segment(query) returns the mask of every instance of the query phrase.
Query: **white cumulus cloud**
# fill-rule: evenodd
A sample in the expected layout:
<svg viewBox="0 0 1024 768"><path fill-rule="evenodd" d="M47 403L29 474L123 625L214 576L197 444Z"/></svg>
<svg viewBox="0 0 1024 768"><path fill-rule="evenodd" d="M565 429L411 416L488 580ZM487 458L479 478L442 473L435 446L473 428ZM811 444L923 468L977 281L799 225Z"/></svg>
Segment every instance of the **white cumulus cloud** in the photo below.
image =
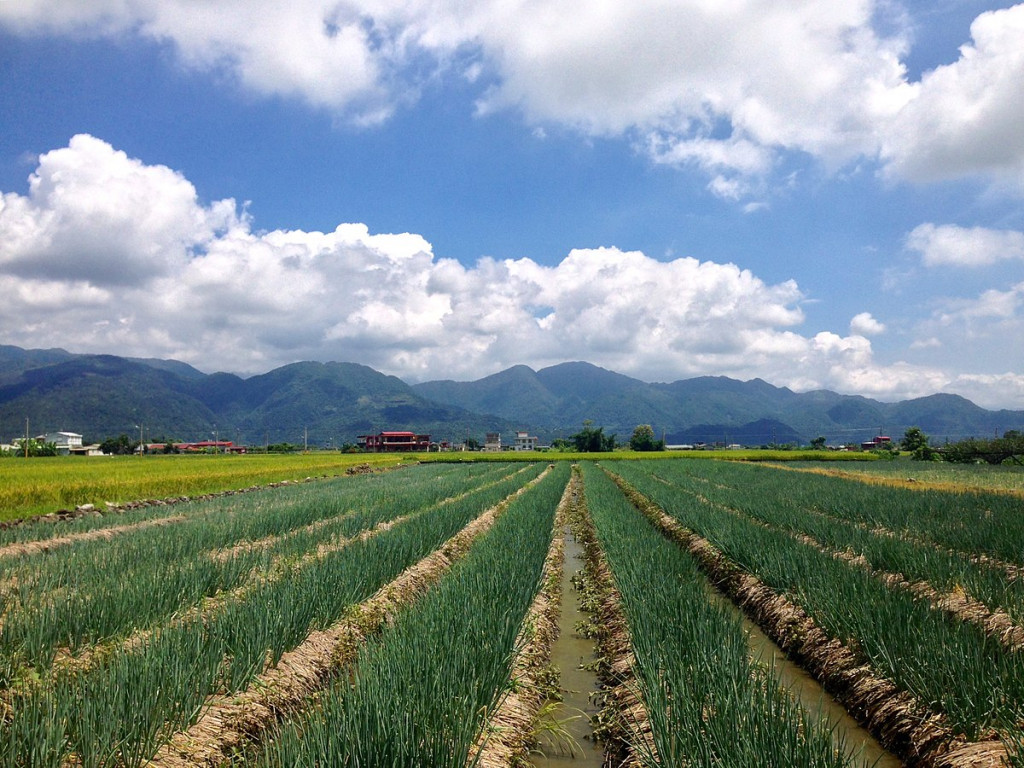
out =
<svg viewBox="0 0 1024 768"><path fill-rule="evenodd" d="M496 0L444 4L429 0L224 0L214 3L174 0L6 0L0 4L0 25L13 32L93 36L139 36L171 46L182 64L261 94L291 97L341 112L362 125L379 122L415 99L425 84L451 77L479 85L478 112L516 109L541 133L547 123L568 126L587 136L626 136L655 161L697 167L707 174L711 193L735 200L762 193L781 156L791 153L816 158L832 169L859 158L880 158L889 175L921 181L985 174L1024 183L1024 97L1024 4L979 14L956 60L936 67L911 83L904 64L914 19L884 0L638 0L581 5L565 0L519 3Z"/></svg>
<svg viewBox="0 0 1024 768"><path fill-rule="evenodd" d="M872 316L871 312L863 312L854 316L851 320L850 325L850 329L852 333L864 336L878 335L885 332L886 326Z"/></svg>
<svg viewBox="0 0 1024 768"><path fill-rule="evenodd" d="M1024 113L1024 3L1009 8L984 12L971 25L972 42L961 46L958 60L925 73L920 82L912 85L912 94L891 125L886 128L882 152L893 174L919 181L927 181L986 173L1009 178L1024 186L1024 133L1020 129Z"/></svg>
<svg viewBox="0 0 1024 768"><path fill-rule="evenodd" d="M253 373L298 360L350 360L410 379L476 378L521 362L536 367L579 358L647 380L671 380L705 374L764 379L799 389L827 388L886 397L922 395L960 383L984 394L987 380L959 380L948 368L879 363L865 334L882 328L868 313L856 316L847 337L827 330L804 335L803 293L792 279L772 285L736 265L683 257L662 260L612 247L574 250L550 266L527 259L481 259L469 265L434 254L431 244L415 233L374 234L362 223L341 224L329 233L292 230L257 231L232 200L202 203L191 183L177 172L130 158L101 140L84 135L40 157L27 194L5 193L0 214L0 320L5 342L27 347L61 346L75 351L178 358L204 369ZM932 321L937 329L921 336L946 339L941 329L969 325L983 343L991 343L997 324L1019 333L1023 284L1007 292L991 292L970 303L946 306ZM1005 393L1013 380L990 371L992 386ZM1005 402L1024 404L1024 391Z"/></svg>
<svg viewBox="0 0 1024 768"><path fill-rule="evenodd" d="M631 136L658 161L694 165L709 173L713 193L740 198L757 187L756 179L769 172L778 150L805 152L834 164L877 148L878 121L889 119L907 99L901 55L907 47L902 34L886 38L874 32L875 0L764 0L640 0L580 5L563 0L524 4L493 0L454 4L420 0L226 0L211 4L188 0L8 0L0 5L0 24L14 31L77 35L135 35L170 44L186 66L225 75L257 93L300 97L310 104L345 111L361 123L380 120L413 97L427 80L452 74L481 85L477 109L482 113L514 108L536 127L555 122L591 136Z"/></svg>
<svg viewBox="0 0 1024 768"><path fill-rule="evenodd" d="M1024 259L1024 232L1009 230L997 230L980 227L962 227L954 225L939 225L924 223L914 228L906 237L906 245L909 250L919 253L925 266L964 266L968 267L987 266L1004 260Z"/></svg>

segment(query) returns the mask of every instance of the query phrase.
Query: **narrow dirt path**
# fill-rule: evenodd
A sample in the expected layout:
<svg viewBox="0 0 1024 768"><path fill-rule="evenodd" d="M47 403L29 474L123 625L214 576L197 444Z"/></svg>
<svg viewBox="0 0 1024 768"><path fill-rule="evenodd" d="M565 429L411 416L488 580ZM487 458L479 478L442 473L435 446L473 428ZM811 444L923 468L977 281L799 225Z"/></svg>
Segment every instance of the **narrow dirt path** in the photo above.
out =
<svg viewBox="0 0 1024 768"><path fill-rule="evenodd" d="M598 676L606 687L602 693L602 709L598 719L600 724L598 736L605 742L606 764L624 768L641 768L644 764L641 754L657 755L648 708L640 693L640 687L635 671L635 661L629 629L610 567L601 548L585 502L576 508L571 524L573 535L583 546L585 557L582 589L587 595L586 600L595 610L588 630L594 634L602 661L598 665Z"/></svg>
<svg viewBox="0 0 1024 768"><path fill-rule="evenodd" d="M874 568L863 555L844 550L838 550L829 547L808 534L794 532L767 522L748 513L721 503L712 501L702 495L677 486L672 486L681 491L689 493L700 502L746 520L755 525L783 533L829 556L865 570L891 588L901 589L909 592L919 599L926 600L934 609L945 611L958 620L975 625L1009 650L1016 651L1024 649L1024 627L1016 623L1005 610L992 608L961 591L944 592L925 580L910 581L901 574ZM874 535L896 536L891 532L858 525L861 530ZM915 544L954 554L960 554L938 547L931 542L923 542L915 540ZM974 563L983 567L991 567L991 561ZM828 517L818 512L808 511L808 513Z"/></svg>
<svg viewBox="0 0 1024 768"><path fill-rule="evenodd" d="M31 555L49 551L61 547L84 541L109 540L121 535L150 528L161 527L180 523L188 519L185 515L175 515L168 517L99 529L49 539L23 542L0 546L0 558Z"/></svg>

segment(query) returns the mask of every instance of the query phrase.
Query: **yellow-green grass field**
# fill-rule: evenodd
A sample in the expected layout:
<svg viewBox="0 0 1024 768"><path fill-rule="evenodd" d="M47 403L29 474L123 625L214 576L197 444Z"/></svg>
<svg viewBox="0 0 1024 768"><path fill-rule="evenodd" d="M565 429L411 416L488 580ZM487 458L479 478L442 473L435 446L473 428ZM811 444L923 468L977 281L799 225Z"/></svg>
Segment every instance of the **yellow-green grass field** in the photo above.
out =
<svg viewBox="0 0 1024 768"><path fill-rule="evenodd" d="M0 521L36 516L85 504L123 503L136 500L198 495L314 476L341 474L355 464L391 465L403 462L430 461L484 461L488 460L557 461L694 458L745 461L772 461L875 460L872 454L756 450L635 452L620 450L609 453L548 452L357 454L318 452L305 454L169 455L118 457L71 457L11 458L0 460Z"/></svg>
<svg viewBox="0 0 1024 768"><path fill-rule="evenodd" d="M7 458L0 461L0 521L36 516L89 503L102 507L104 502L121 503L136 500L198 495L314 476L342 474L355 464L391 465L408 459L409 455L383 454L344 454L333 452L319 452L310 454L174 455L143 456Z"/></svg>
<svg viewBox="0 0 1024 768"><path fill-rule="evenodd" d="M896 486L928 487L942 490L965 491L993 491L1011 493L1024 496L1024 467L1011 465L963 464L915 461L905 455L894 461L877 461L869 464L845 465L826 469L810 464L786 465L792 469L800 469L844 476L854 479Z"/></svg>
<svg viewBox="0 0 1024 768"><path fill-rule="evenodd" d="M457 461L584 461L674 459L681 458L715 460L789 462L793 461L808 462L874 462L879 459L875 454L850 452L851 453L804 450L787 451L754 449L730 450L697 450L645 452L618 449L611 452L591 453L552 451L514 452L507 451L490 453L478 452L462 452L419 454L417 460L446 462Z"/></svg>

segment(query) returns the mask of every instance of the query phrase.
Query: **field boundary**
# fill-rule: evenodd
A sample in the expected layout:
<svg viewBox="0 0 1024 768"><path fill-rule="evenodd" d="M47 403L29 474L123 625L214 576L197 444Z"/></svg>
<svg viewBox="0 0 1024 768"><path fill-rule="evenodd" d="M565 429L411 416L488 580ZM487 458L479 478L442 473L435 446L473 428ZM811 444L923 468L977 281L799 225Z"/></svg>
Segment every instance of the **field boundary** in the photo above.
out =
<svg viewBox="0 0 1024 768"><path fill-rule="evenodd" d="M914 490L931 490L956 493L987 494L1004 495L1024 499L1024 490L974 485L966 485L950 482L891 477L830 467L798 467L788 466L782 462L770 461L763 464L774 469L812 474L849 480L866 484Z"/></svg>

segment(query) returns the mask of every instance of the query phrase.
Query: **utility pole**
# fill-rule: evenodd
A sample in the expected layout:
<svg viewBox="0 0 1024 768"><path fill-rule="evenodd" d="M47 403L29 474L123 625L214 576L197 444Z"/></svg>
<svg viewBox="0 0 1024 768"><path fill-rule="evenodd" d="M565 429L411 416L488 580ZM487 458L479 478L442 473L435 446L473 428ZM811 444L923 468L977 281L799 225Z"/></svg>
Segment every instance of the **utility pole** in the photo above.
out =
<svg viewBox="0 0 1024 768"><path fill-rule="evenodd" d="M304 453L308 453L308 428L304 426Z"/></svg>
<svg viewBox="0 0 1024 768"><path fill-rule="evenodd" d="M27 459L29 455L29 419L30 418L26 417L26 426L24 448L25 458Z"/></svg>

